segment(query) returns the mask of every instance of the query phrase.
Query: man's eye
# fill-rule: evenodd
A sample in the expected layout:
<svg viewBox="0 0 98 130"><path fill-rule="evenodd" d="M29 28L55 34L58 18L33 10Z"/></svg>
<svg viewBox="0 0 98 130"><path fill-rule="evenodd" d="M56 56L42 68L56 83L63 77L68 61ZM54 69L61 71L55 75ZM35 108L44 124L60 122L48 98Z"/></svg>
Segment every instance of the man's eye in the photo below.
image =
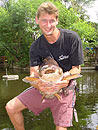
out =
<svg viewBox="0 0 98 130"><path fill-rule="evenodd" d="M44 19L41 21L44 23L48 22Z"/></svg>
<svg viewBox="0 0 98 130"><path fill-rule="evenodd" d="M52 24L56 21L52 19L53 20L50 20L42 19L42 23L45 24L49 23Z"/></svg>
<svg viewBox="0 0 98 130"><path fill-rule="evenodd" d="M54 20L50 20L50 23L54 23L56 21Z"/></svg>

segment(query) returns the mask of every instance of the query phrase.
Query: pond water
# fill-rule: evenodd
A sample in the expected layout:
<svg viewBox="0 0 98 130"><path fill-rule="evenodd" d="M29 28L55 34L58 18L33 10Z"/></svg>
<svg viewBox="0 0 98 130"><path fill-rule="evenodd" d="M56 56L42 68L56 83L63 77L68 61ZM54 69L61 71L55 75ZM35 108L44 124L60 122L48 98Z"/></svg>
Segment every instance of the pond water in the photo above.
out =
<svg viewBox="0 0 98 130"><path fill-rule="evenodd" d="M88 70L83 70L82 73L82 78L77 79L78 84L77 85L78 90L77 95L76 107L78 115L79 120L78 124L73 118L73 126L72 128L68 128L68 130L95 130L97 126L98 122L98 71L91 70L87 71ZM31 85L28 84L23 82L22 80L25 76L29 75L29 72L25 70L26 71L20 70L8 70L8 74L14 74L19 75L19 79L17 80L4 80L3 81L2 76L5 75L5 70L1 69L0 70L0 130L14 130L13 125L12 125L6 112L5 107L6 103L11 99L16 96ZM25 124L25 129L28 130L55 130L55 126L53 123L53 119L51 113L52 112L48 109L44 110L39 116L34 116L33 113L28 110L25 110L23 111Z"/></svg>

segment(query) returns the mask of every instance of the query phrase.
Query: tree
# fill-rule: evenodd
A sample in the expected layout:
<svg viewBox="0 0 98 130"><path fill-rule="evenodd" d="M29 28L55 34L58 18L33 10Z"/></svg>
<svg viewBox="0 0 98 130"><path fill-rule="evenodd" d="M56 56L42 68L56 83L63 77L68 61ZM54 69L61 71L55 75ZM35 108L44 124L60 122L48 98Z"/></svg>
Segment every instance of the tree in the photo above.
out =
<svg viewBox="0 0 98 130"><path fill-rule="evenodd" d="M34 20L33 13L35 13L35 11L33 7L32 9L32 4L31 0L26 1L24 0L19 0L16 2L13 0L9 0L11 1L7 2L7 5L3 7L0 7L0 39L0 43L1 43L3 48L5 48L7 57L15 62L16 63L21 65L19 66L26 66L29 62L29 49L30 45L32 42L33 41L32 36L33 30L32 28L34 24ZM12 57L14 58L9 58ZM7 8L4 8L5 7Z"/></svg>
<svg viewBox="0 0 98 130"><path fill-rule="evenodd" d="M89 23L85 21L80 20L82 21L79 21L75 23L74 22L70 28L71 29L77 32L79 35L83 43L84 49L87 47L91 47L92 46L90 42L89 41L93 40L91 41L96 42L96 39L97 35L96 30L92 25L92 23Z"/></svg>
<svg viewBox="0 0 98 130"><path fill-rule="evenodd" d="M86 10L84 7L86 6L90 6L95 0L60 0L61 2L65 4L66 8L69 8L67 9L72 8L73 8L74 12L80 17L80 19L84 20L88 20L89 18L88 14L87 16L85 12L87 11Z"/></svg>
<svg viewBox="0 0 98 130"><path fill-rule="evenodd" d="M96 0L61 0L59 1L64 1L66 4L66 2L70 2L72 6L76 6L77 4L82 6L89 5L95 1Z"/></svg>

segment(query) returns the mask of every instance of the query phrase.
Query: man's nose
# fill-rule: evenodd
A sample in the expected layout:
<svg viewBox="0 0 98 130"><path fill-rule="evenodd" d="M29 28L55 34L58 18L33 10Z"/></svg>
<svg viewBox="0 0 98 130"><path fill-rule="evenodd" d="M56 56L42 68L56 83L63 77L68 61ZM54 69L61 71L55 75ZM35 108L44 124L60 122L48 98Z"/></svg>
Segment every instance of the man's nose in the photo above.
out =
<svg viewBox="0 0 98 130"><path fill-rule="evenodd" d="M50 27L51 27L51 25L50 21L47 21L47 26Z"/></svg>

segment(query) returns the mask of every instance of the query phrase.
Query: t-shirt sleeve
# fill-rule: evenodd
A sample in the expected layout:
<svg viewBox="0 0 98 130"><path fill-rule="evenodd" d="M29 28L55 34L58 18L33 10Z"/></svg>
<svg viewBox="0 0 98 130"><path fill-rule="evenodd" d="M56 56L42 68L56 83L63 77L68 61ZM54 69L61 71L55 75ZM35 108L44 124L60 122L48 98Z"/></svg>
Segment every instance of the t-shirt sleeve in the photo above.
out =
<svg viewBox="0 0 98 130"><path fill-rule="evenodd" d="M39 54L39 50L37 48L34 44L35 44L37 43L33 43L30 48L30 67L32 67L37 66L41 64L41 59Z"/></svg>
<svg viewBox="0 0 98 130"><path fill-rule="evenodd" d="M80 38L77 34L75 35L71 38L72 45L71 48L70 60L73 67L74 66L80 65L84 63L84 59L83 52L82 43Z"/></svg>

